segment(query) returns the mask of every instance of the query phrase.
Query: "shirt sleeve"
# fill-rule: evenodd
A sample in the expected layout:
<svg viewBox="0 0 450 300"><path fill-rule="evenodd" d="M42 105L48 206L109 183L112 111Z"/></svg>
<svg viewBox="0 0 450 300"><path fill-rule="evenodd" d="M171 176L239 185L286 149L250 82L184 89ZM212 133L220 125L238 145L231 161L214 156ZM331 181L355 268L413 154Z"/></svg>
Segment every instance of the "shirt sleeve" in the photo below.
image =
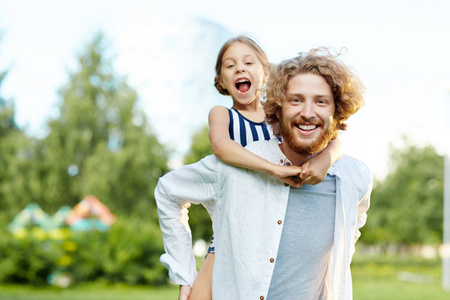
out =
<svg viewBox="0 0 450 300"><path fill-rule="evenodd" d="M215 156L211 155L194 164L188 165L171 172L160 178L155 190L155 198L157 205L159 221L163 237L165 253L161 257L160 261L169 271L169 276L175 284L192 286L197 275L195 259L192 249L192 241L191 234L188 222L188 208L191 203L198 204L203 204L211 209L211 205L216 199L216 188L219 181L220 171L221 164Z"/></svg>
<svg viewBox="0 0 450 300"><path fill-rule="evenodd" d="M361 228L365 225L367 218L367 212L369 208L370 204L370 197L372 190L373 182L373 178L371 173L367 165L362 175L362 178L366 178L365 182L367 187L364 195L358 203L358 215L355 234L353 243L354 242L355 244L361 235L360 228Z"/></svg>

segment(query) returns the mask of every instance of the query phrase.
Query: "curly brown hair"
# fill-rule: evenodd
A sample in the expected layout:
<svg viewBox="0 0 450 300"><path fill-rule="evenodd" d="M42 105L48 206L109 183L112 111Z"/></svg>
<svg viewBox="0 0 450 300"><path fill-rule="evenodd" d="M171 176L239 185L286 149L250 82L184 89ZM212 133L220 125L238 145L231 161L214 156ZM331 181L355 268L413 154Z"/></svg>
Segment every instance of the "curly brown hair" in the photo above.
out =
<svg viewBox="0 0 450 300"><path fill-rule="evenodd" d="M337 59L340 53L333 55L328 48L323 47L310 50L308 53L301 53L292 59L284 60L273 69L269 77L265 90L266 100L263 104L266 116L266 122L272 126L275 136L280 136L280 115L282 103L286 100L286 92L289 80L296 75L310 73L322 76L327 82L331 88L333 94L335 105L334 119L339 130L346 130L347 126L344 122L364 105L364 100L363 93L365 88L358 76L348 67Z"/></svg>
<svg viewBox="0 0 450 300"><path fill-rule="evenodd" d="M238 42L242 43L246 45L255 51L257 57L260 61L264 68L270 67L270 65L267 56L260 46L252 39L243 35L241 35L234 38L231 38L224 43L219 52L217 58L215 67L216 75L214 79L214 84L219 93L226 96L230 95L228 91L220 85L220 78L221 74L222 64L223 57L225 53L234 43Z"/></svg>

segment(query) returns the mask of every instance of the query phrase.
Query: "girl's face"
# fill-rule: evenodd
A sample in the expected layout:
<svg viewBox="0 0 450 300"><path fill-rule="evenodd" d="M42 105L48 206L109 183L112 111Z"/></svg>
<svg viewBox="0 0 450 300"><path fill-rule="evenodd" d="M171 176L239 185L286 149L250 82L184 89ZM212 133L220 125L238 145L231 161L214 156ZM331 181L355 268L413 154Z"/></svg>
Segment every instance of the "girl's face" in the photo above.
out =
<svg viewBox="0 0 450 300"><path fill-rule="evenodd" d="M234 42L225 52L222 59L222 66L220 76L220 85L228 91L233 100L233 106L237 109L241 108L252 103L255 99L259 100L260 96L259 90L264 86L268 76L267 68L265 68L257 56L254 50L245 44L240 42Z"/></svg>

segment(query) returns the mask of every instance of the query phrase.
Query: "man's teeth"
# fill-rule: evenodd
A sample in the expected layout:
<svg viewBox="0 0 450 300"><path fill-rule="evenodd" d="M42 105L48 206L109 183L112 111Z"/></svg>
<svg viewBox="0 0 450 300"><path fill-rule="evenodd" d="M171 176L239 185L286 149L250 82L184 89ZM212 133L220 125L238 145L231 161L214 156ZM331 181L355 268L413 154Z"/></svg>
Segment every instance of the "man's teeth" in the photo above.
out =
<svg viewBox="0 0 450 300"><path fill-rule="evenodd" d="M309 131L307 130L312 130L316 128L316 125L298 125L298 127L302 130Z"/></svg>

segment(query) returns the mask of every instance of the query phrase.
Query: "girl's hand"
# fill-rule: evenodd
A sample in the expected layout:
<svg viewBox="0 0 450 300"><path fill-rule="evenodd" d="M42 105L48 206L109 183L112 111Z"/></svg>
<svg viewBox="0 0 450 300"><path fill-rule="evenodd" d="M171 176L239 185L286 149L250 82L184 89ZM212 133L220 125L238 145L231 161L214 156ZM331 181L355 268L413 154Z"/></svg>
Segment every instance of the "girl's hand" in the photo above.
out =
<svg viewBox="0 0 450 300"><path fill-rule="evenodd" d="M286 184L297 188L301 188L302 184L303 181L300 179L299 175L300 175L302 171L302 167L296 166L276 166L273 171L271 175L273 177L280 180Z"/></svg>
<svg viewBox="0 0 450 300"><path fill-rule="evenodd" d="M278 178L278 179L285 183L287 185L289 185L293 187L300 188L302 187L302 180L300 180L298 176L290 176L292 177L288 177Z"/></svg>
<svg viewBox="0 0 450 300"><path fill-rule="evenodd" d="M180 287L179 300L188 300L191 292L191 287L187 285L181 285Z"/></svg>

